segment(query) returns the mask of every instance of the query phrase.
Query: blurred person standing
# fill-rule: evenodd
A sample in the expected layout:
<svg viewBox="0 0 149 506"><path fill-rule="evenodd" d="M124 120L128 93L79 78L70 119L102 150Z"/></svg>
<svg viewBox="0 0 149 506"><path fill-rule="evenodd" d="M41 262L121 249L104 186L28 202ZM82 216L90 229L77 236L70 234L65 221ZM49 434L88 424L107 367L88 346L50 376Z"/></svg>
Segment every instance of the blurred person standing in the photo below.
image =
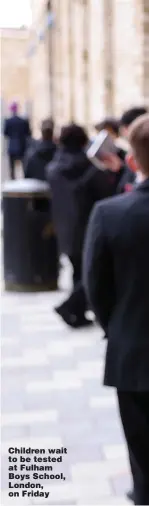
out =
<svg viewBox="0 0 149 506"><path fill-rule="evenodd" d="M56 145L53 139L54 124L52 119L50 118L42 121L41 128L41 139L36 142L35 146L33 146L27 154L24 162L24 166L25 178L37 179L42 181L46 181L45 172L45 168L48 163L52 160L56 150Z"/></svg>
<svg viewBox="0 0 149 506"><path fill-rule="evenodd" d="M134 184L136 184L139 180L139 175L134 173L134 168L132 164L128 163L127 156L127 152L129 147L128 136L128 131L131 124L134 120L143 115L147 113L147 108L143 107L134 107L129 109L124 112L119 122L119 123L113 118L107 118L102 122L96 125L97 130L101 131L100 129L104 127L112 136L117 147L117 155L111 154L105 154L104 161L109 176L109 180L113 188L113 192L118 194L123 193L132 189ZM126 151L122 149L118 143L118 138L125 140L127 144Z"/></svg>
<svg viewBox="0 0 149 506"><path fill-rule="evenodd" d="M116 143L119 138L119 120L113 117L107 117L100 122L95 125L95 130L98 134L99 133L103 130L107 130L107 131L112 137Z"/></svg>
<svg viewBox="0 0 149 506"><path fill-rule="evenodd" d="M126 143L120 136L119 121L112 117L108 117L104 119L104 120L94 126L96 130L99 134L102 130L106 130L113 140L116 147L116 154L105 153L105 156L103 160L105 164L106 171L109 178L109 182L113 189L113 194L119 193L123 193L125 190L125 184L132 184L135 178L134 174L129 167L125 164L125 159L127 152L128 143Z"/></svg>
<svg viewBox="0 0 149 506"><path fill-rule="evenodd" d="M122 114L119 124L120 133L122 137L128 141L129 133L129 128L133 121L139 117L147 113L148 111L146 107L142 106L140 107L134 107L127 110Z"/></svg>
<svg viewBox="0 0 149 506"><path fill-rule="evenodd" d="M145 114L147 114L148 111L146 107L142 106L140 107L134 107L129 109L124 112L120 120L120 130L121 134L126 141L128 142L128 140L129 128L134 120L141 116ZM136 184L140 182L140 173L138 172L135 173L135 168L132 160L130 160L130 158L126 156L126 163L132 171L134 174L134 184Z"/></svg>
<svg viewBox="0 0 149 506"><path fill-rule="evenodd" d="M4 135L8 140L8 150L7 148L8 153L10 170L10 175L11 179L15 179L15 166L17 161L20 161L23 165L23 160L27 145L28 140L31 135L31 131L28 119L22 118L24 117L19 116L18 112L19 108L17 102L13 102L10 107L11 117L5 120L4 125Z"/></svg>
<svg viewBox="0 0 149 506"><path fill-rule="evenodd" d="M73 269L73 280L74 288L69 298L56 309L57 313L61 316L66 323L72 327L81 327L92 323L86 318L87 304L85 294L83 289L81 276L82 272L82 255L84 236L90 212L95 202L111 195L106 175L91 164L85 153L85 148L89 139L84 129L77 125L72 124L62 128L60 138L60 143L54 158L47 168L47 179L49 182L52 190L53 218L58 239L59 249L59 254L64 254L68 256L71 262Z"/></svg>
<svg viewBox="0 0 149 506"><path fill-rule="evenodd" d="M83 267L83 276L86 293L97 318L105 332L108 342L106 357L104 384L117 389L120 414L127 444L134 485L133 501L137 505L149 505L149 499L149 115L145 114L133 122L130 128L128 139L131 147L130 158L140 176L140 183L131 193L105 201L96 205L91 216L86 236Z"/></svg>

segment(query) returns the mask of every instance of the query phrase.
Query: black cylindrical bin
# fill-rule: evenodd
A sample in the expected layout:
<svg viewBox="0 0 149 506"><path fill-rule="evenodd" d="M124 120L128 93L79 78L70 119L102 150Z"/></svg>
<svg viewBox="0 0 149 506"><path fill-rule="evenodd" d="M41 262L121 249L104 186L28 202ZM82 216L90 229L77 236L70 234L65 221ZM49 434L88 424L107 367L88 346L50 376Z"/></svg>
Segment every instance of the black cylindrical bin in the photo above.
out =
<svg viewBox="0 0 149 506"><path fill-rule="evenodd" d="M51 199L50 190L48 184L40 181L27 179L21 180L10 181L4 184L2 189L3 199L4 227L3 237L4 239L4 274L5 288L8 290L53 290L57 289L58 270L58 255L57 242L52 222L51 211Z"/></svg>

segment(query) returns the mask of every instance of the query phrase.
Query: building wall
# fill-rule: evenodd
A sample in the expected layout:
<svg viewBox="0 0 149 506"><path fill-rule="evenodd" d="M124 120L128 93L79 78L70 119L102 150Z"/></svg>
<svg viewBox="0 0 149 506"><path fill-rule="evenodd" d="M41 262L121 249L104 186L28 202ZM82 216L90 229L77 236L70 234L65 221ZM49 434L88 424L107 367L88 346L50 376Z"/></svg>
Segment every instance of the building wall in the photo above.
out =
<svg viewBox="0 0 149 506"><path fill-rule="evenodd" d="M6 111L8 105L13 99L17 99L20 104L21 108L24 113L26 107L30 100L29 72L27 56L29 32L25 29L2 29L1 32L1 95Z"/></svg>
<svg viewBox="0 0 149 506"><path fill-rule="evenodd" d="M83 122L90 127L91 124L98 121L99 117L105 114L107 105L109 106L109 93L107 80L109 77L109 68L108 53L106 44L107 42L105 34L104 25L106 22L107 9L105 7L106 0L71 0L67 0L63 3L59 0L54 0L53 5L56 16L55 26L53 30L54 48L55 46L53 70L54 78L54 92L55 113L58 123L62 123L71 119L79 122Z"/></svg>
<svg viewBox="0 0 149 506"><path fill-rule="evenodd" d="M30 72L30 85L32 100L32 121L34 134L37 138L40 134L40 126L42 119L49 116L51 114L50 95L50 87L49 64L49 50L48 31L43 40L39 40L39 35L45 22L46 16L46 4L45 0L31 0L32 13L32 17L33 21L30 36L28 51L28 61Z"/></svg>
<svg viewBox="0 0 149 506"><path fill-rule="evenodd" d="M145 101L149 107L149 0L143 0L143 12L142 21L143 29L142 27L143 37L143 65L144 69L143 82L143 94L145 98Z"/></svg>
<svg viewBox="0 0 149 506"><path fill-rule="evenodd" d="M35 52L31 59L32 71L36 70L33 81L34 99L35 124L46 114L52 114L59 125L70 120L81 122L90 127L106 114L119 114L127 107L144 103L149 104L149 0L52 0L52 9L55 15L55 21L54 26L49 28L42 42L38 44ZM33 16L33 38L45 19L47 1L32 0Z"/></svg>
<svg viewBox="0 0 149 506"><path fill-rule="evenodd" d="M114 73L113 71L114 81L113 85L114 93L114 110L119 114L123 108L128 107L134 104L139 104L143 99L143 68L141 22L141 1L139 6L138 0L114 0L113 17L113 52L114 56L113 61L113 65Z"/></svg>

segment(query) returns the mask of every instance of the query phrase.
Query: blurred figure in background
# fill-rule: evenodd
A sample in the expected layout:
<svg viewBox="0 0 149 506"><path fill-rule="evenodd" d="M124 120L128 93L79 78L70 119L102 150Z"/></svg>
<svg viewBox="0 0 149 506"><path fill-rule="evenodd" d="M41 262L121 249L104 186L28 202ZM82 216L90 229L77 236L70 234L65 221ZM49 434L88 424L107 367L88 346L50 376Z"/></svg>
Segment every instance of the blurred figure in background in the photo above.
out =
<svg viewBox="0 0 149 506"><path fill-rule="evenodd" d="M10 107L11 117L5 120L4 127L4 135L8 140L8 152L10 171L10 175L11 179L15 179L15 166L17 161L20 161L23 165L23 160L28 140L31 135L31 131L29 121L19 116L18 111L19 108L17 102L13 102Z"/></svg>
<svg viewBox="0 0 149 506"><path fill-rule="evenodd" d="M118 193L123 193L125 190L125 185L129 183L129 185L133 183L135 178L134 174L130 168L125 164L125 159L127 152L119 135L119 121L111 117L106 117L102 122L98 123L95 127L96 130L99 134L102 130L106 130L109 133L113 140L116 147L116 154L109 153L105 153L103 160L105 167L105 169L109 179L109 184L111 184L111 190L114 194Z"/></svg>
<svg viewBox="0 0 149 506"><path fill-rule="evenodd" d="M131 191L135 183L139 182L140 175L135 173L133 164L131 163L128 164L127 153L129 147L128 136L129 128L132 122L139 117L147 113L147 108L143 107L134 107L125 111L122 116L118 125L118 122L112 118L107 118L102 122L95 126L100 132L103 127L110 133L115 141L117 148L117 156L113 154L105 154L104 161L105 165L107 168L107 173L109 176L109 180L113 188L113 192L118 194L123 193L126 191ZM127 142L127 149L126 151L121 149L117 141L119 135L124 138Z"/></svg>
<svg viewBox="0 0 149 506"><path fill-rule="evenodd" d="M148 111L146 107L133 107L135 108L131 108L125 111L122 116L120 122L120 129L121 133L128 143L128 140L129 128L134 120L143 115L147 113ZM126 162L127 166L131 169L134 174L134 184L136 184L140 182L140 174L139 172L135 172L135 169L133 161L129 156L126 156ZM128 186L130 185L125 185Z"/></svg>
<svg viewBox="0 0 149 506"><path fill-rule="evenodd" d="M68 299L56 309L57 312L67 324L73 327L79 327L87 325L92 322L86 318L87 304L85 294L82 285L81 275L82 255L84 236L90 212L95 202L104 198L110 195L110 190L107 177L104 173L92 165L85 153L85 148L88 142L88 138L84 129L77 125L73 124L62 128L60 138L60 144L53 160L47 168L47 178L51 186L52 192L53 217L57 235L59 247L59 254L64 254L68 256L71 262L73 269L73 278L74 288L72 293Z"/></svg>
<svg viewBox="0 0 149 506"><path fill-rule="evenodd" d="M95 125L95 129L97 132L98 133L102 131L103 130L107 130L108 132L113 138L115 141L119 136L119 121L112 117L108 117L103 120Z"/></svg>
<svg viewBox="0 0 149 506"><path fill-rule="evenodd" d="M140 116L147 113L148 111L146 107L134 107L125 111L122 116L120 120L119 127L120 125L120 132L123 138L127 139L128 141L129 129L129 128L132 122Z"/></svg>
<svg viewBox="0 0 149 506"><path fill-rule="evenodd" d="M31 136L28 140L26 149L23 161L24 174L25 176L25 168L29 159L31 156L35 151L38 145L39 141L38 139L32 137Z"/></svg>
<svg viewBox="0 0 149 506"><path fill-rule="evenodd" d="M45 172L45 168L48 163L52 160L56 150L56 145L53 141L54 124L52 119L46 119L42 121L41 128L41 140L36 142L38 143L33 147L31 152L27 154L26 161L25 159L24 166L25 178L37 179L42 181L46 181Z"/></svg>
<svg viewBox="0 0 149 506"><path fill-rule="evenodd" d="M110 135L112 137L115 144L117 148L117 153L120 158L124 161L127 150L127 146L125 141L120 137L120 124L119 120L118 120L113 117L108 117L99 123L95 125L95 128L98 133L102 131L102 130L106 130Z"/></svg>

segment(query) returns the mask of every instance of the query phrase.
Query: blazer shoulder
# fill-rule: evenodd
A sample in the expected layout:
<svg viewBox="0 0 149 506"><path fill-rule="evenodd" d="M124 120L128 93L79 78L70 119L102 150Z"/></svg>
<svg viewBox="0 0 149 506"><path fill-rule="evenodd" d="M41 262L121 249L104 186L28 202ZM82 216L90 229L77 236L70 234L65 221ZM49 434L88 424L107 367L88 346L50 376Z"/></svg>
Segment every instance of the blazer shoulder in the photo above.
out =
<svg viewBox="0 0 149 506"><path fill-rule="evenodd" d="M139 206L138 205L138 197L137 192L134 192L110 198L96 204L94 210L94 219L93 217L95 223L101 223L106 235L112 234L121 228L122 224L125 229L125 223L128 223L128 217L133 217L132 208L133 210L135 205Z"/></svg>
<svg viewBox="0 0 149 506"><path fill-rule="evenodd" d="M98 204L100 208L100 211L104 214L111 212L122 212L131 208L131 207L138 199L138 195L136 191L135 190L130 193L122 194L124 195L119 195L115 197L111 197Z"/></svg>

